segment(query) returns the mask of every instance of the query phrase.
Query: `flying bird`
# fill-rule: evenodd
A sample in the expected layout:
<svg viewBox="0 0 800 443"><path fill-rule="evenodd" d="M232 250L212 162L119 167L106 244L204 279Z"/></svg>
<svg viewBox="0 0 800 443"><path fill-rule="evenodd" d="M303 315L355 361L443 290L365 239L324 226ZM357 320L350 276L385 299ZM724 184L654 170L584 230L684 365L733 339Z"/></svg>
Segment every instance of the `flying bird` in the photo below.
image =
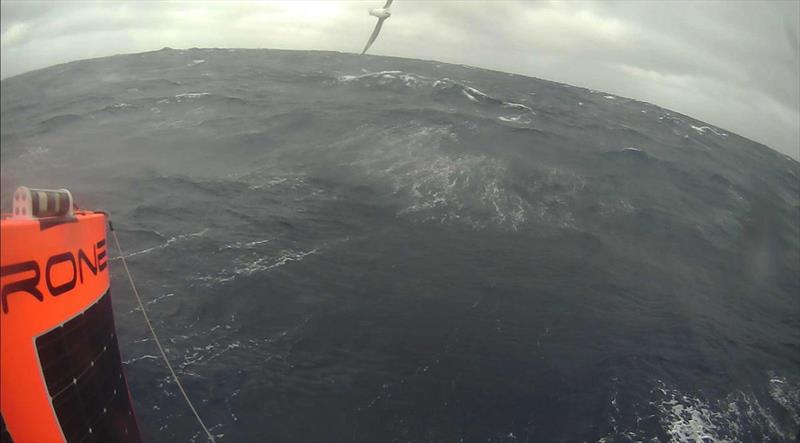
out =
<svg viewBox="0 0 800 443"><path fill-rule="evenodd" d="M366 52L375 41L380 31L384 21L392 15L389 9L393 1L394 0L387 0L383 8L376 8L369 11L369 14L378 18L378 21L364 49L361 54L365 54Z"/></svg>

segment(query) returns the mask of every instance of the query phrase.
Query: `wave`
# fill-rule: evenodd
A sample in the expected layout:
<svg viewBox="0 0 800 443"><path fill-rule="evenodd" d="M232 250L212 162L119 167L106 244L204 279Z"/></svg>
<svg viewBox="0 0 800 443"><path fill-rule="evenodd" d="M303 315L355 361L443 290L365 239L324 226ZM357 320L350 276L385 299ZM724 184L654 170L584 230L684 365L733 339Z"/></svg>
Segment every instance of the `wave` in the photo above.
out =
<svg viewBox="0 0 800 443"><path fill-rule="evenodd" d="M135 111L139 109L138 107L130 103L120 102L122 103L116 103L112 105L107 106L93 113L93 115L99 115L106 114L115 115Z"/></svg>
<svg viewBox="0 0 800 443"><path fill-rule="evenodd" d="M655 403L660 416L660 421L666 434L674 441L747 441L755 435L772 436L784 439L788 438L779 427L771 413L756 396L739 391L719 401L708 400L701 395L694 395L663 387L659 387L660 398Z"/></svg>
<svg viewBox="0 0 800 443"><path fill-rule="evenodd" d="M239 340L235 340L223 346L216 343L209 344L204 346L193 346L191 350L185 354L182 362L178 364L179 368L184 371L190 366L202 363L206 363L209 361L217 358L231 350L242 348L242 344Z"/></svg>
<svg viewBox="0 0 800 443"><path fill-rule="evenodd" d="M617 399L626 392L613 388L610 396L609 421L612 425L612 431L597 442L619 441L620 437L627 441L648 441L663 433L671 442L700 442L717 441L721 442L774 440L789 441L800 424L797 412L800 407L800 385L790 382L784 377L771 376L768 382L769 396L765 398L752 391L737 390L720 398L713 398L702 392L684 392L657 379L645 402L631 403ZM790 416L788 421L781 418L786 411Z"/></svg>
<svg viewBox="0 0 800 443"><path fill-rule="evenodd" d="M202 281L211 286L232 281L240 277L247 277L255 274L272 270L280 267L292 262L300 261L310 255L317 254L320 249L316 248L310 250L300 251L286 250L279 253L278 257L272 256L262 256L249 261L241 259L237 260L237 265L232 269L224 269L212 275L204 275L191 277L193 280Z"/></svg>
<svg viewBox="0 0 800 443"><path fill-rule="evenodd" d="M267 239L256 240L244 242L239 241L237 242L226 244L220 247L220 249L251 249L257 246L263 245L269 243L274 239L271 238Z"/></svg>
<svg viewBox="0 0 800 443"><path fill-rule="evenodd" d="M536 115L535 111L528 105L509 101L495 97L463 82L447 78L437 79L413 73L409 73L399 70L388 70L376 72L368 72L358 75L341 75L337 78L339 84L355 86L372 89L380 88L397 91L412 90L425 93L432 97L447 101L454 101L460 104L467 102L492 106L496 108L516 111L530 115Z"/></svg>
<svg viewBox="0 0 800 443"><path fill-rule="evenodd" d="M397 214L417 221L449 224L456 223L479 229L490 227L517 230L531 220L567 227L575 223L569 205L574 196L584 188L585 180L572 171L542 164L521 178L507 159L470 152L458 152L461 140L454 126L449 124L434 124L413 120L409 123L389 128L366 127L331 147L341 154L339 160L349 159L349 166L359 169L362 173L386 183L394 196L408 200ZM349 146L365 146L369 148L344 153Z"/></svg>
<svg viewBox="0 0 800 443"><path fill-rule="evenodd" d="M189 91L158 99L154 99L156 105L166 105L186 103L196 103L205 105L222 104L234 104L245 105L250 102L240 97L219 94L206 91Z"/></svg>
<svg viewBox="0 0 800 443"><path fill-rule="evenodd" d="M71 114L64 114L55 116L47 119L41 122L39 126L43 133L45 132L56 129L79 122L83 119L81 115Z"/></svg>
<svg viewBox="0 0 800 443"><path fill-rule="evenodd" d="M252 262L248 263L236 268L233 272L237 275L242 275L247 276L259 272L271 270L284 265L289 262L302 260L307 256L318 253L318 249L317 248L306 251L286 251L280 255L277 259L271 258L260 258Z"/></svg>
<svg viewBox="0 0 800 443"><path fill-rule="evenodd" d="M152 355L146 354L141 356L132 358L124 361L121 363L124 365L128 365L136 362L138 361L151 359L149 360L157 360L160 358L154 355Z"/></svg>
<svg viewBox="0 0 800 443"><path fill-rule="evenodd" d="M770 375L768 390L770 397L784 409L789 415L796 426L800 429L800 383L794 382L786 377L773 374Z"/></svg>
<svg viewBox="0 0 800 443"><path fill-rule="evenodd" d="M135 251L124 255L124 258L131 258L169 247L181 241L204 236L209 230L208 228L204 228L203 230L192 233L181 234L171 237L164 242L155 246ZM111 258L112 261L121 259L120 255L115 257Z"/></svg>

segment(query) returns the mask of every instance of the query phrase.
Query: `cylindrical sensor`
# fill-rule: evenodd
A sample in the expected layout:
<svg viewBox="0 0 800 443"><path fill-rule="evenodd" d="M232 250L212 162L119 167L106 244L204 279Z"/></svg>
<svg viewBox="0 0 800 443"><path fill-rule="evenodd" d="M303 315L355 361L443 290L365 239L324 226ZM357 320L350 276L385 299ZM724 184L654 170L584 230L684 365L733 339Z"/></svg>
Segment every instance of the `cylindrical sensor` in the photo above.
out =
<svg viewBox="0 0 800 443"><path fill-rule="evenodd" d="M19 186L15 192L13 198L13 218L31 219L36 218L73 216L73 199L71 193L66 189L59 189L55 190L45 189L33 189L23 186Z"/></svg>

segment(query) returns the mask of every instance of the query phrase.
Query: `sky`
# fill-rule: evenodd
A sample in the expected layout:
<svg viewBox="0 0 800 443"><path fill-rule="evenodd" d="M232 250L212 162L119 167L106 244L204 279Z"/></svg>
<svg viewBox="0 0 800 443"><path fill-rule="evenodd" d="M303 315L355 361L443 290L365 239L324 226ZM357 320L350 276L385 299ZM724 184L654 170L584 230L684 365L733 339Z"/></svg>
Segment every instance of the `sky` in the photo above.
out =
<svg viewBox="0 0 800 443"><path fill-rule="evenodd" d="M394 0L391 14L371 50L371 54L435 60L511 72L603 91L656 104L740 134L800 160L800 0L756 1L524 1L422 1ZM356 1L172 2L166 1L22 2L0 1L0 78L7 78L24 72L74 60L164 48L217 47L331 50L360 53L377 19L368 15L369 9L382 6L384 1Z"/></svg>

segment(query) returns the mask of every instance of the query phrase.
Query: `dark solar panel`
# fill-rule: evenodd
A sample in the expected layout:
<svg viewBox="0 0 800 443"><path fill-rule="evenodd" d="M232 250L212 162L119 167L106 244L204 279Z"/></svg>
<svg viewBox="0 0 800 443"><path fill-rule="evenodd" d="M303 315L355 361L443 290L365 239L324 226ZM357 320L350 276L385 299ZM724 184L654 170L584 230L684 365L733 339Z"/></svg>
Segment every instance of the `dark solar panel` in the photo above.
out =
<svg viewBox="0 0 800 443"><path fill-rule="evenodd" d="M0 414L0 443L13 443L13 441L8 431L4 420L2 414Z"/></svg>
<svg viewBox="0 0 800 443"><path fill-rule="evenodd" d="M57 328L37 338L36 344L44 376L54 409L67 442L71 443L106 442L142 442L128 394L126 381L122 369L114 325L110 293L106 292L99 301L84 312Z"/></svg>

